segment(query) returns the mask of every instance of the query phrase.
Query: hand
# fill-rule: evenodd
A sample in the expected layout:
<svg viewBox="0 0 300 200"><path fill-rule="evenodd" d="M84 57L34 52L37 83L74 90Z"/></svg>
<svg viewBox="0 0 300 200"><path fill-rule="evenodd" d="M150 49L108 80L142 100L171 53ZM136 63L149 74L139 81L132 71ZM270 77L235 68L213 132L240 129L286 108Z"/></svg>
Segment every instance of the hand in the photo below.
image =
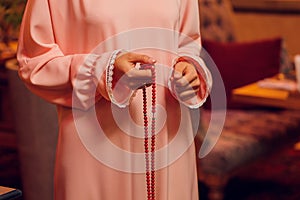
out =
<svg viewBox="0 0 300 200"><path fill-rule="evenodd" d="M127 52L119 55L116 59L114 65L114 78L118 81L119 79L123 85L123 83L125 84L130 88L134 90L140 88L145 85L147 86L151 84L152 80L152 77L151 70L149 69L140 70L135 68L136 63L145 64L149 64L153 65L156 61L152 58L146 55L129 52Z"/></svg>
<svg viewBox="0 0 300 200"><path fill-rule="evenodd" d="M197 95L199 91L201 86L197 71L193 65L187 62L183 61L176 63L174 67L174 72L171 78L172 83L173 81L175 91L178 98L179 98L183 101L185 101L192 98Z"/></svg>

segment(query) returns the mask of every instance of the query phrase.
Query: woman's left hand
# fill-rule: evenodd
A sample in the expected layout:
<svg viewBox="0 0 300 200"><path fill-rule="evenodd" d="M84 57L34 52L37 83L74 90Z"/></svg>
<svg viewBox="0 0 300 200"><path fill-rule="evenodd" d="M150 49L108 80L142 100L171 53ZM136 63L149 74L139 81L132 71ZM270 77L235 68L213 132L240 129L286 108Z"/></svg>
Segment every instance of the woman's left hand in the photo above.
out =
<svg viewBox="0 0 300 200"><path fill-rule="evenodd" d="M201 84L197 71L193 65L185 61L181 61L177 63L176 63L174 67L174 72L171 78L172 83L173 81L175 91L177 96L180 100L185 101L190 99L197 95L200 89Z"/></svg>

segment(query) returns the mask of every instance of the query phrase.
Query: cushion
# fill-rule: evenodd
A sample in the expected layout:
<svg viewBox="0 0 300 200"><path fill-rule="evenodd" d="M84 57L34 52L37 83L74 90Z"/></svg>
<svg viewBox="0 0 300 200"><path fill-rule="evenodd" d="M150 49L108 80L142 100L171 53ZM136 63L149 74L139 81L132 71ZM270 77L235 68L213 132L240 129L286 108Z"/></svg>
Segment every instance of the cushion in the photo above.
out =
<svg viewBox="0 0 300 200"><path fill-rule="evenodd" d="M204 48L208 53L216 64L219 71L223 80L227 97L227 108L240 108L246 106L231 101L231 93L232 89L240 87L257 81L264 78L276 75L279 71L280 67L280 58L282 39L280 38L272 38L268 39L254 41L240 42L235 42L225 43L208 40L203 40L202 44ZM212 74L213 78L214 80L214 74Z"/></svg>

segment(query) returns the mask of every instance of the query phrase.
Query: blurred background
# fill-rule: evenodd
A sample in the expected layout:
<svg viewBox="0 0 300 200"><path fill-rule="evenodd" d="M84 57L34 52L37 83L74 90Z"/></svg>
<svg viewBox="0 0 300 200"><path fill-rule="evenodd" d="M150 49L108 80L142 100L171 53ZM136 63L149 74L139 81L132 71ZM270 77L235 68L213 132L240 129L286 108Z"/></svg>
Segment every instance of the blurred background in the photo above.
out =
<svg viewBox="0 0 300 200"><path fill-rule="evenodd" d="M17 188L23 191L23 200L51 200L53 196L53 167L57 134L56 110L54 106L33 95L27 90L19 79L17 73L18 65L15 59L18 41L19 29L25 6L27 0L0 0L0 186ZM199 181L200 199L226 199L230 200L239 199L300 199L300 153L298 141L300 141L300 117L293 111L288 111L287 117L290 121L280 119L283 112L282 108L263 108L259 111L269 116L270 109L273 116L260 130L268 131L272 120L276 117L276 124L280 126L278 130L283 127L294 134L285 133L275 138L284 146L280 149L268 140L275 135L269 134L268 138L258 139L260 147L267 149L276 149L275 153L251 155L246 162L241 162L242 158L234 155L240 150L235 149L237 141L236 137L223 147L219 144L222 153L212 153L207 162L203 161L206 168L202 170L202 161L199 161ZM227 49L227 44L232 44L243 47L258 42L275 38L280 38L282 42L280 48L280 69L284 70L285 75L294 75L294 56L300 53L300 0L199 0L201 29L204 44L213 45L212 55L218 46ZM237 164L228 171L224 170L228 165L220 164L216 174L208 163L220 163L214 161L231 146L234 150L229 153L229 162ZM237 121L239 115L228 116L228 119L235 121L234 132L239 134L238 138L243 137L240 130L242 125ZM255 132L255 124L263 119L265 115L261 114L250 122L251 126L248 131L254 127ZM248 107L247 109L241 108L238 112L253 116ZM214 189L219 190L216 186L222 187L221 192L216 195L211 193ZM245 152L254 152L253 148L249 148ZM247 137L244 144L250 144ZM291 130L290 120L294 122ZM212 56L217 62L219 58ZM213 41L218 43L208 43Z"/></svg>

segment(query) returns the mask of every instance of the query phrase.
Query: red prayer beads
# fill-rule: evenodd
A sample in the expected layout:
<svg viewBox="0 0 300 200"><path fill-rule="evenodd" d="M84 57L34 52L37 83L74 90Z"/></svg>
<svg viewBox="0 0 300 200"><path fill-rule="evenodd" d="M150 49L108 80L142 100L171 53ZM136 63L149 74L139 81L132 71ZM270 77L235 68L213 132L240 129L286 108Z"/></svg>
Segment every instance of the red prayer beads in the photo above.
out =
<svg viewBox="0 0 300 200"><path fill-rule="evenodd" d="M152 94L151 115L152 113L151 120L151 141L150 152L149 149L149 129L147 106L147 97L146 86L142 88L143 92L143 106L144 128L144 148L145 158L146 176L147 196L147 200L155 200L155 144L156 140L155 129L156 120L155 122L156 104L156 72L154 67L152 66L145 66L142 68L147 69L151 68L152 78Z"/></svg>

